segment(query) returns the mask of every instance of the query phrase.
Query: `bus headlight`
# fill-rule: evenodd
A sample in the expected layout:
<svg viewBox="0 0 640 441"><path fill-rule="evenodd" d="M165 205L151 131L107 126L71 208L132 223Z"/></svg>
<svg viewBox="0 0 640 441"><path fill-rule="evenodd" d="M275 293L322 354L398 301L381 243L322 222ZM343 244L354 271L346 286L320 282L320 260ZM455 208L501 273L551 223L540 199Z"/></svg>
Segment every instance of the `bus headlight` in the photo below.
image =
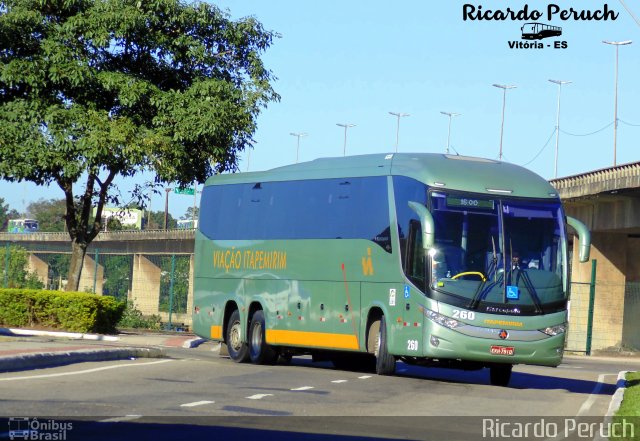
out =
<svg viewBox="0 0 640 441"><path fill-rule="evenodd" d="M428 309L425 309L425 314L429 319L438 324L447 328L454 329L458 327L464 325L461 322Z"/></svg>
<svg viewBox="0 0 640 441"><path fill-rule="evenodd" d="M566 331L566 324L560 324L562 325L558 325L541 329L538 331L545 333L545 334L550 336L554 336L565 333Z"/></svg>

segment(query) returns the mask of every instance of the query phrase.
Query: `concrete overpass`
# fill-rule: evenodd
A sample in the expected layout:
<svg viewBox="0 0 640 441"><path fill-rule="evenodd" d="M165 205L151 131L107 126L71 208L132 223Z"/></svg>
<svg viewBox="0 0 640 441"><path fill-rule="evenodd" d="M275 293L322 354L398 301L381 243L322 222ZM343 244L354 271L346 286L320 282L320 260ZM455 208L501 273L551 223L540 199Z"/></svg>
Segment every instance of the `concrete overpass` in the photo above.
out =
<svg viewBox="0 0 640 441"><path fill-rule="evenodd" d="M132 230L101 232L89 245L83 266L79 291L94 291L102 295L105 276L104 266L96 263L95 256L116 255L131 255L133 258L128 297L144 315L160 315L164 321L168 321L168 314L158 312L161 287L161 269L154 260L153 256L186 256L189 260L189 290L187 298L186 314L174 314L172 320L190 325L193 300L192 286L194 261L193 257L195 230ZM36 273L46 286L48 280L49 264L41 257L48 254L69 254L71 249L69 233L45 232L23 234L11 233L0 233L0 244L17 244L29 251L29 270Z"/></svg>
<svg viewBox="0 0 640 441"><path fill-rule="evenodd" d="M594 308L593 349L616 348L631 348L640 349L640 266L640 161L552 180L551 184L557 189L565 207L566 213L584 222L592 233L591 259L597 259L596 284L596 296ZM591 263L578 263L577 241L573 241L572 280L574 287L572 298L572 316L570 322L570 339L578 340L583 337L574 331L584 329L586 317L579 312L588 301L586 290L580 289L579 283L589 283L591 275Z"/></svg>

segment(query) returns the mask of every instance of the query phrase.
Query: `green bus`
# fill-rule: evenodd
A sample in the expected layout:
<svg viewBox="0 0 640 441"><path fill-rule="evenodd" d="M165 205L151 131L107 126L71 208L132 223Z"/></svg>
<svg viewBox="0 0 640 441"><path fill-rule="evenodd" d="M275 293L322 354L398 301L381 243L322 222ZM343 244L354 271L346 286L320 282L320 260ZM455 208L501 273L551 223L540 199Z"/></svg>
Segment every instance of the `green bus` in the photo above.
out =
<svg viewBox="0 0 640 441"><path fill-rule="evenodd" d="M33 219L9 219L8 222L8 226L7 231L10 233L31 233L39 231L39 224L37 220Z"/></svg>
<svg viewBox="0 0 640 441"><path fill-rule="evenodd" d="M567 221L579 233L581 261L587 261L590 244L589 232L583 224L565 216L557 191L544 179L522 167L489 159L439 154L377 154L349 157L320 159L263 172L217 175L208 179L203 191L195 247L193 330L200 336L226 343L230 357L236 362L273 363L280 357L288 361L293 356L311 354L315 360L330 360L339 367L357 364L383 375L394 374L397 359L412 364L468 369L489 368L491 384L508 385L513 364L556 366L561 363L567 326L568 278Z"/></svg>

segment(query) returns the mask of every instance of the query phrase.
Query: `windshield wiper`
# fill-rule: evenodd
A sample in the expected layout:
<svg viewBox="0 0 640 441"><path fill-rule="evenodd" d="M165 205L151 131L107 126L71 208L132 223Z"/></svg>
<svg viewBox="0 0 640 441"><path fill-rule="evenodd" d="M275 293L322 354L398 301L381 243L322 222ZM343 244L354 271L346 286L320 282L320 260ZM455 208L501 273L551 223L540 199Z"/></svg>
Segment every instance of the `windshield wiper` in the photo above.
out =
<svg viewBox="0 0 640 441"><path fill-rule="evenodd" d="M468 308L475 311L478 307L480 302L484 300L491 290L496 286L501 284L503 280L504 276L504 271L500 276L500 278L498 278L496 270L496 276L494 281L487 284L487 282L482 282L473 298Z"/></svg>
<svg viewBox="0 0 640 441"><path fill-rule="evenodd" d="M479 304L495 286L499 283L498 278L498 259L496 249L494 235L491 236L492 248L492 258L487 270L486 280L480 284L470 304L469 309L476 310ZM494 281L490 282L493 275ZM490 283L487 285L487 280Z"/></svg>
<svg viewBox="0 0 640 441"><path fill-rule="evenodd" d="M524 284L528 291L534 303L537 313L542 314L544 313L543 309L542 304L535 288L529 277L527 270L523 269L518 269L518 275L516 278L516 286L517 286L519 278L521 274Z"/></svg>

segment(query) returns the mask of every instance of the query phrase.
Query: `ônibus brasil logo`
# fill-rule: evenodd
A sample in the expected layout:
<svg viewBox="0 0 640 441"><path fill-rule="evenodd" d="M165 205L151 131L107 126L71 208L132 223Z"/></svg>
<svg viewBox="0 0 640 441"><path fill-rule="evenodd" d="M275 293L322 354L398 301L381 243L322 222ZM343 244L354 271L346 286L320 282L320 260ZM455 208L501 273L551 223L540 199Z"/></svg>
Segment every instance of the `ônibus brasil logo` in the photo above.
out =
<svg viewBox="0 0 640 441"><path fill-rule="evenodd" d="M559 39L563 34L562 27L549 24L553 19L564 21L615 21L620 14L609 8L609 4L605 4L599 9L589 10L585 9L563 8L555 4L548 4L545 9L541 10L530 8L527 3L520 9L513 9L509 7L502 9L493 9L485 8L481 5L464 4L463 9L463 21L513 21L524 22L520 27L520 39L513 39L507 42L510 49L542 49L546 48L565 49L569 46L567 41ZM543 39L551 39L542 43Z"/></svg>

